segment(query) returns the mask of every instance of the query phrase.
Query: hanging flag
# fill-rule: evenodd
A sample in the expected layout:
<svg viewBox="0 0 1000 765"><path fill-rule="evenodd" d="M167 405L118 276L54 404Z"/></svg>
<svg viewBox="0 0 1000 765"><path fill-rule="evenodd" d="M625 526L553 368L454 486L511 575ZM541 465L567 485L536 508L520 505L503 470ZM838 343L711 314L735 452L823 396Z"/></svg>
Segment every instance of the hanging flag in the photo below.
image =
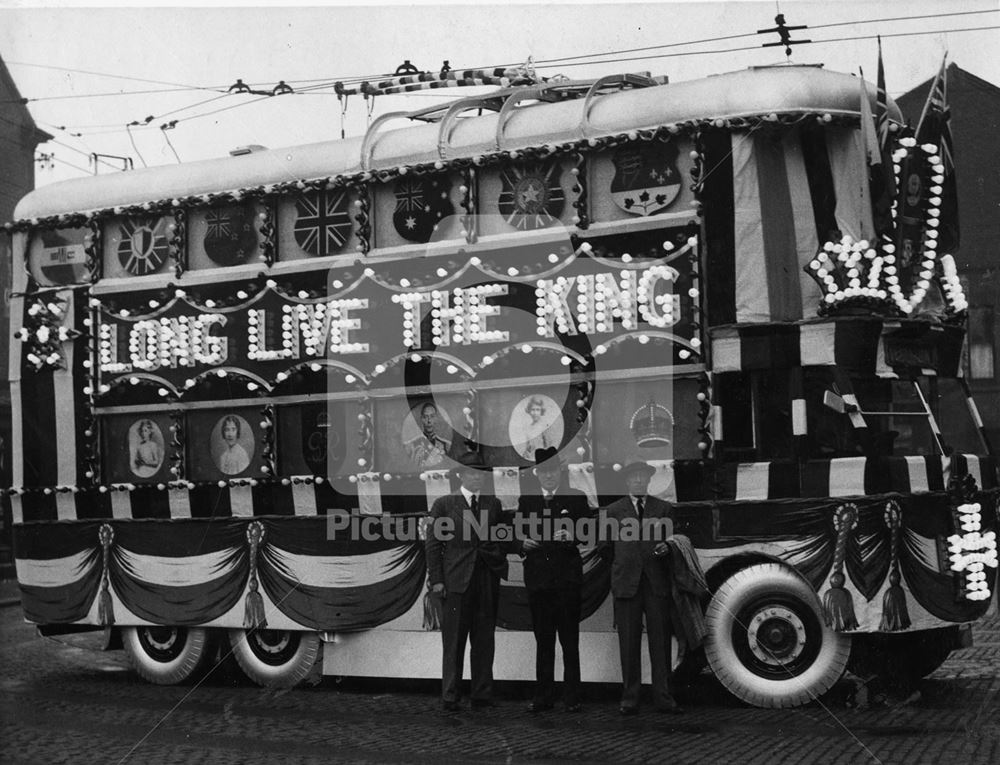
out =
<svg viewBox="0 0 1000 765"><path fill-rule="evenodd" d="M676 165L679 150L673 142L664 143L658 141L635 143L618 150L612 159L616 172L610 186L611 197L618 206L627 212L642 216L652 215L667 209L678 195L681 187L681 177Z"/></svg>
<svg viewBox="0 0 1000 765"><path fill-rule="evenodd" d="M880 36L878 39L877 96L876 100L875 123L881 163L871 171L871 181L873 212L876 233L881 234L891 232L893 225L891 210L896 193L889 141L888 93L886 88Z"/></svg>
<svg viewBox="0 0 1000 765"><path fill-rule="evenodd" d="M934 184L930 190L932 194L937 194L941 197L938 252L953 254L959 247L959 227L956 182L952 138L950 128L950 110L947 104L947 71L945 58L932 84L922 113L916 129L917 144L935 144L943 171L934 175L931 179Z"/></svg>
<svg viewBox="0 0 1000 765"><path fill-rule="evenodd" d="M499 211L509 225L519 230L533 230L547 227L556 222L562 212L565 201L565 195L560 182L561 165L557 159L546 163L516 165L503 170L500 177L503 187L498 199Z"/></svg>
<svg viewBox="0 0 1000 765"><path fill-rule="evenodd" d="M865 167L861 177L861 190L862 210L872 210L873 196L871 185L871 177L877 170L881 162L881 155L874 120L871 109L867 87L862 70L859 70L860 100L860 128L862 135ZM871 232L867 231L863 219L859 225L859 230L865 238Z"/></svg>
<svg viewBox="0 0 1000 765"><path fill-rule="evenodd" d="M451 215L454 209L449 197L449 184L447 176L426 176L421 178L404 177L397 180L394 191L396 202L393 218L394 227L402 238L415 242L428 242L435 228L444 217Z"/></svg>
<svg viewBox="0 0 1000 765"><path fill-rule="evenodd" d="M296 203L297 217L294 226L295 240L304 251L315 256L324 256L336 253L345 245L352 231L352 224L349 212L349 202L347 190L335 189L303 194Z"/></svg>
<svg viewBox="0 0 1000 765"><path fill-rule="evenodd" d="M156 218L152 219L126 219L120 226L120 239L117 250L119 261L124 269L133 275L141 276L157 272L169 257L169 247L166 234L166 218Z"/></svg>
<svg viewBox="0 0 1000 765"><path fill-rule="evenodd" d="M250 205L244 206L231 206L209 210L206 215L207 230L203 242L205 251L209 258L220 265L227 266L246 262L256 249L258 241L254 221L254 208Z"/></svg>

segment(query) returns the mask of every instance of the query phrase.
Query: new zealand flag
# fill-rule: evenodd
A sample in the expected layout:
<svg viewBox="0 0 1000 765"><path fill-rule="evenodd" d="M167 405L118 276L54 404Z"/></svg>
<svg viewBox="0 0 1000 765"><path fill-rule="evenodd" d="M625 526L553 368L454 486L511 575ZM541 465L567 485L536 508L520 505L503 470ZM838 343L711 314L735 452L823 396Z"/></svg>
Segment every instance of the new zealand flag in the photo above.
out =
<svg viewBox="0 0 1000 765"><path fill-rule="evenodd" d="M397 180L394 191L396 202L393 218L393 224L398 234L408 241L424 243L429 241L436 226L445 217L452 214L454 209L449 197L449 184L446 175L420 178L405 177Z"/></svg>
<svg viewBox="0 0 1000 765"><path fill-rule="evenodd" d="M251 205L245 206L231 206L210 210L206 216L207 231L204 240L205 251L209 258L219 265L228 266L246 262L256 250L258 242L257 234L254 223L254 210Z"/></svg>
<svg viewBox="0 0 1000 765"><path fill-rule="evenodd" d="M301 249L313 256L324 256L337 253L343 248L352 231L352 224L349 212L349 201L347 191L342 189L336 189L304 194L296 203L297 217L294 226L295 240Z"/></svg>

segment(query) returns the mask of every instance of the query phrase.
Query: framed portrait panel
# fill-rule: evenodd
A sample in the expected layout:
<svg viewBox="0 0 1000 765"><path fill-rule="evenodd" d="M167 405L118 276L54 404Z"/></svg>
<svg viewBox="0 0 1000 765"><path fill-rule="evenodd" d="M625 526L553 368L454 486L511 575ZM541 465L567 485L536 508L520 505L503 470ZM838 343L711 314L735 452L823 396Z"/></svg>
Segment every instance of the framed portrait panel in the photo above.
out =
<svg viewBox="0 0 1000 765"><path fill-rule="evenodd" d="M189 415L186 436L188 460L188 476L193 480L216 480L243 477L256 477L262 474L260 414L254 407L228 410L221 409L208 412L194 412Z"/></svg>
<svg viewBox="0 0 1000 765"><path fill-rule="evenodd" d="M103 422L103 466L105 471L104 480L111 483L157 483L171 480L169 451L170 445L170 417L162 414L145 414L141 415L116 415L107 417Z"/></svg>

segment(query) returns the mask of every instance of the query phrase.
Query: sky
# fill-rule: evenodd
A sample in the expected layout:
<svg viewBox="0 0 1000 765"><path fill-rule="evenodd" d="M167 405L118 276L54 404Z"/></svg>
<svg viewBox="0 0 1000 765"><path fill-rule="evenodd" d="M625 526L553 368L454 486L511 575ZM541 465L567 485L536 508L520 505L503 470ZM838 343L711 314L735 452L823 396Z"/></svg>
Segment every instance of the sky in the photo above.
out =
<svg viewBox="0 0 1000 765"><path fill-rule="evenodd" d="M778 36L752 34L772 25L779 9L789 25L806 24L810 29L793 32L793 39L813 39L813 43L794 47L790 61L845 72L863 71L874 82L877 65L876 34L881 34L888 92L896 96L934 76L947 50L949 62L1000 86L1000 1L991 0L869 0L865 2L796 0L692 2L552 2L548 3L412 2L406 5L330 3L301 8L286 2L256 8L224 3L149 7L104 2L102 7L0 0L0 52L39 127L55 137L38 149L53 158L35 166L38 186L94 173L91 153L133 158L135 168L224 156L236 147L251 144L277 148L364 134L369 118L390 111L410 111L482 91L449 88L446 99L430 91L406 96L380 96L369 104L356 95L339 104L331 83L390 74L406 59L421 69L438 70L446 59L454 70L534 62L539 76L584 79L625 71L667 75L673 83L752 66L786 63L783 47L758 47ZM271 97L226 92L238 79L267 92L283 80L297 92ZM95 166L99 173L115 172L124 162L106 157ZM986 31L957 31L992 26Z"/></svg>

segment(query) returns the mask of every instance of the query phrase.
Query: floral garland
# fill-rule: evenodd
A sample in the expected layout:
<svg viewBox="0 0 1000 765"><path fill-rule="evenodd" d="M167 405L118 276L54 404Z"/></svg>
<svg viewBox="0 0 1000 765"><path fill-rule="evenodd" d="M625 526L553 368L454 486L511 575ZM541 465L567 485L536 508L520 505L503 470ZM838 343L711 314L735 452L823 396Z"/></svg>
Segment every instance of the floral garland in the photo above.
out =
<svg viewBox="0 0 1000 765"><path fill-rule="evenodd" d="M51 296L46 298L39 297L27 308L27 318L23 327L14 334L15 338L25 343L27 350L26 359L36 370L65 368L65 362L61 344L80 336L81 332L64 326L67 307L67 299Z"/></svg>
<svg viewBox="0 0 1000 765"><path fill-rule="evenodd" d="M896 239L900 235L899 200L894 200L890 215L897 225L893 231L883 234L881 241L855 240L847 234L838 241L827 241L805 269L824 292L818 312L822 316L858 309L901 316L910 315L923 302L935 274L939 277L947 302L947 313L952 320L963 321L968 305L951 254L937 255L938 233L944 167L935 144L923 144L919 148L933 173L924 212L921 258L909 296L904 295L900 283ZM898 189L903 161L918 157L916 141L913 137L899 138L899 148L892 155L894 173Z"/></svg>
<svg viewBox="0 0 1000 765"><path fill-rule="evenodd" d="M663 140L680 135L694 136L704 128L747 130L776 125L792 126L812 119L822 124L858 125L858 117L849 115L833 115L822 112L797 112L777 114L773 113L727 118L702 118L604 136L573 140L560 144L546 144L512 150L502 150L473 156L419 163L310 179L299 179L225 191L147 201L140 204L122 205L88 211L25 219L4 223L2 228L9 233L32 229L87 225L95 219L172 212L175 208L184 207L189 211L221 203L233 203L248 199L264 199L283 192L330 189L376 181L386 183L406 174L417 176L500 165L512 161L527 161L543 159L554 156L593 152L616 147L637 141ZM582 218L583 228L589 222Z"/></svg>

